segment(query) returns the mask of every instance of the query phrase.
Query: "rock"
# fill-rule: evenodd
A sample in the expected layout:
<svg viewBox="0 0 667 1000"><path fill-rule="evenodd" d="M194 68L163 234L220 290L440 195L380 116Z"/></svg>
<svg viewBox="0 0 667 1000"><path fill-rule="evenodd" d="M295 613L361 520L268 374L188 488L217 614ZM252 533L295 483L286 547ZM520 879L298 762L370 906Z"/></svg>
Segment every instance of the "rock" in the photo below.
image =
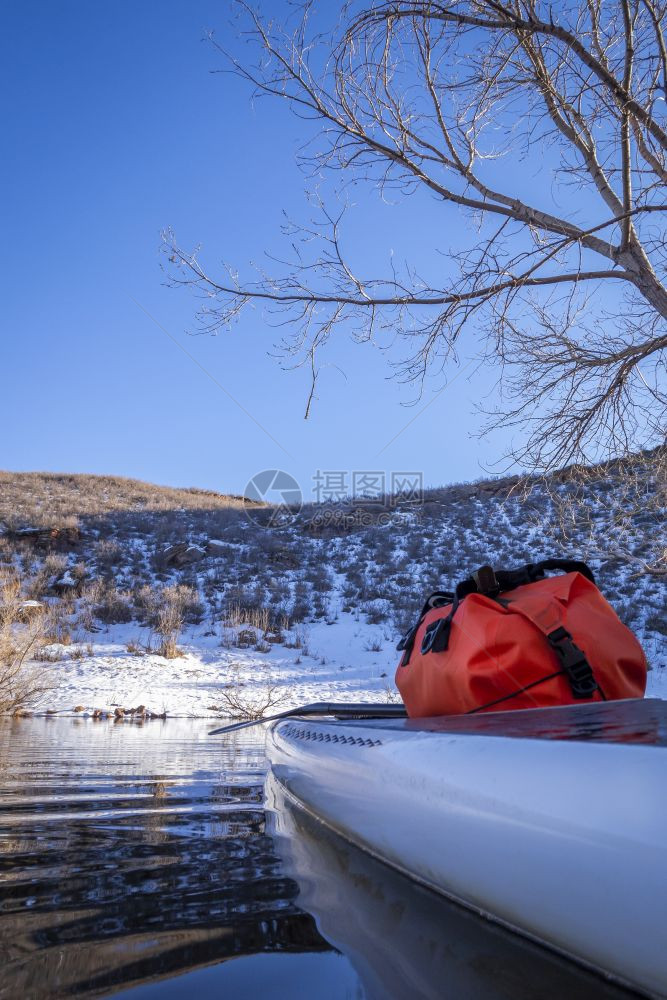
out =
<svg viewBox="0 0 667 1000"><path fill-rule="evenodd" d="M41 527L25 526L17 529L11 529L5 533L8 538L27 542L39 549L64 551L76 547L81 537L78 527Z"/></svg>
<svg viewBox="0 0 667 1000"><path fill-rule="evenodd" d="M256 645L257 640L257 634L255 630L251 628L239 630L236 641L236 645L240 648L245 648Z"/></svg>
<svg viewBox="0 0 667 1000"><path fill-rule="evenodd" d="M29 600L21 603L18 609L17 621L22 624L26 624L38 617L44 611L46 606L41 602L34 600Z"/></svg>
<svg viewBox="0 0 667 1000"><path fill-rule="evenodd" d="M164 562L167 567L179 567L191 564L198 561L204 557L206 553L204 549L198 545L190 543L178 543L170 546L163 550L162 556Z"/></svg>
<svg viewBox="0 0 667 1000"><path fill-rule="evenodd" d="M114 711L114 716L117 718L122 718L125 714L123 709L119 707L116 707Z"/></svg>
<svg viewBox="0 0 667 1000"><path fill-rule="evenodd" d="M356 504L325 505L303 523L303 530L311 535L344 534L376 524L387 523L392 515L392 508L383 503L369 501Z"/></svg>
<svg viewBox="0 0 667 1000"><path fill-rule="evenodd" d="M79 712L83 712L85 708L86 707L82 705L78 705L73 708L73 711L79 713Z"/></svg>
<svg viewBox="0 0 667 1000"><path fill-rule="evenodd" d="M284 642L284 637L283 633L279 629L274 631L267 631L264 636L264 642L271 644L280 644Z"/></svg>
<svg viewBox="0 0 667 1000"><path fill-rule="evenodd" d="M78 594L83 584L83 578L76 579L69 568L60 577L51 584L50 591L57 595L74 594Z"/></svg>
<svg viewBox="0 0 667 1000"><path fill-rule="evenodd" d="M421 512L425 514L433 516L442 514L444 505L443 501L437 500L426 500L421 506Z"/></svg>
<svg viewBox="0 0 667 1000"><path fill-rule="evenodd" d="M227 544L217 539L209 539L206 546L206 550L207 554L215 556L216 555L223 555L228 551L229 547Z"/></svg>

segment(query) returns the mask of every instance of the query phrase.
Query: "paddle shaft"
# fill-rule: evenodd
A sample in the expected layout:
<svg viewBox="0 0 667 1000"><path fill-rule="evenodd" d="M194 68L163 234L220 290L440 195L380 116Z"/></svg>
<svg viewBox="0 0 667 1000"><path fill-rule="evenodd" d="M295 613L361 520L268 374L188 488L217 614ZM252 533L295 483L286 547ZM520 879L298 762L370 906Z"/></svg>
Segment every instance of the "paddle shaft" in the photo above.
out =
<svg viewBox="0 0 667 1000"><path fill-rule="evenodd" d="M209 736L229 733L261 724L299 716L331 715L343 718L401 718L406 717L406 711L404 705L363 703L313 703L269 716L261 717L257 719L247 720L222 727L209 732Z"/></svg>

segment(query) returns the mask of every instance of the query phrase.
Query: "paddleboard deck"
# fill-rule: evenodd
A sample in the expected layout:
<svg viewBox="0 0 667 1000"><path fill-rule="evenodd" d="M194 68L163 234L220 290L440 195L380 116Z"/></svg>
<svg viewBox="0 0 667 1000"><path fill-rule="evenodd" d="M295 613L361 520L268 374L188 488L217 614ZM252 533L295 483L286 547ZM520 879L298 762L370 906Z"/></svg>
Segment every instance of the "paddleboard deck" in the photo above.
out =
<svg viewBox="0 0 667 1000"><path fill-rule="evenodd" d="M355 844L423 884L646 995L667 997L664 933L667 920L667 705L659 700L644 700L429 719L384 718L380 719L295 718L274 723L269 733L269 751L274 775L291 797L324 823Z"/></svg>

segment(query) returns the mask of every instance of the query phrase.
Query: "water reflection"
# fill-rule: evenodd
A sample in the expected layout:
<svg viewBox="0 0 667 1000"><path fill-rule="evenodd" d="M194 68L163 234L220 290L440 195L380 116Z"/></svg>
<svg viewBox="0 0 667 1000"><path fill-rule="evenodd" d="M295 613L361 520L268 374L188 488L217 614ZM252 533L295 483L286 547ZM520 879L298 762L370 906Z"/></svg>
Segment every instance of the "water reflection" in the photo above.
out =
<svg viewBox="0 0 667 1000"><path fill-rule="evenodd" d="M237 957L261 953L320 952L330 949L316 930L313 919L296 906L297 884L283 874L271 839L264 830L263 791L264 771L263 742L239 741L224 744L206 739L206 727L166 723L162 729L137 732L130 727L75 726L64 720L45 726L41 719L0 724L0 959L2 966L0 996L29 998L99 995Z"/></svg>
<svg viewBox="0 0 667 1000"><path fill-rule="evenodd" d="M628 993L493 924L419 886L325 830L322 825L301 810L292 807L276 781L271 777L267 784L268 820L287 873L295 878L300 887L299 904L314 915L322 935L348 958L358 975L365 1000L536 1000L628 1000Z"/></svg>
<svg viewBox="0 0 667 1000"><path fill-rule="evenodd" d="M0 722L0 998L94 997L117 993L138 1000L260 995L270 1000L404 1000L438 997L453 1000L556 1000L618 1000L624 993L438 898L324 832L319 824L286 805L278 786L269 778L266 804L263 733L252 730L225 741L207 738L207 724L169 721L145 727L28 719Z"/></svg>

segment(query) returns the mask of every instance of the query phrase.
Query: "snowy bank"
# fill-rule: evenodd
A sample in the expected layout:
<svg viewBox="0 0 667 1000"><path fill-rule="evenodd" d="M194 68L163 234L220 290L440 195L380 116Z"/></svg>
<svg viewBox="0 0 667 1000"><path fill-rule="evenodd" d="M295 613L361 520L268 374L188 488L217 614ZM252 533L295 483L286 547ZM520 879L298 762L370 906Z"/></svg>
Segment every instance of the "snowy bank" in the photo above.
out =
<svg viewBox="0 0 667 1000"><path fill-rule="evenodd" d="M394 638L385 626L367 624L351 614L342 613L331 626L323 622L304 626L285 636L287 644L274 644L265 652L234 648L230 637L202 626L188 629L178 643L183 655L169 661L153 653L131 653L127 647L140 649L148 640L147 630L134 625L111 626L91 644L92 651L55 646L50 648L54 656L63 658L39 666L51 688L32 706L36 713L54 712L92 714L96 709L112 715L141 707L150 713L172 717L218 717L231 715L230 699L244 707L262 706L269 698L277 710L315 701L385 701L397 699L393 679L397 657Z"/></svg>
<svg viewBox="0 0 667 1000"><path fill-rule="evenodd" d="M179 643L183 655L169 661L153 653L130 653L148 643L148 632L135 624L111 626L87 648L52 647L53 655L63 658L39 666L51 688L33 706L35 713L91 714L97 710L112 716L141 708L150 714L196 718L230 716L233 705L248 709L269 707L276 711L316 701L398 701L393 679L398 657L394 636L389 626L368 624L361 617L341 612L334 623L319 622L301 627L285 635L285 643L272 645L264 652L234 647L238 634L231 636L223 629L214 631L204 625L188 629ZM647 697L667 698L667 668L662 657L648 655L655 665L649 673Z"/></svg>

